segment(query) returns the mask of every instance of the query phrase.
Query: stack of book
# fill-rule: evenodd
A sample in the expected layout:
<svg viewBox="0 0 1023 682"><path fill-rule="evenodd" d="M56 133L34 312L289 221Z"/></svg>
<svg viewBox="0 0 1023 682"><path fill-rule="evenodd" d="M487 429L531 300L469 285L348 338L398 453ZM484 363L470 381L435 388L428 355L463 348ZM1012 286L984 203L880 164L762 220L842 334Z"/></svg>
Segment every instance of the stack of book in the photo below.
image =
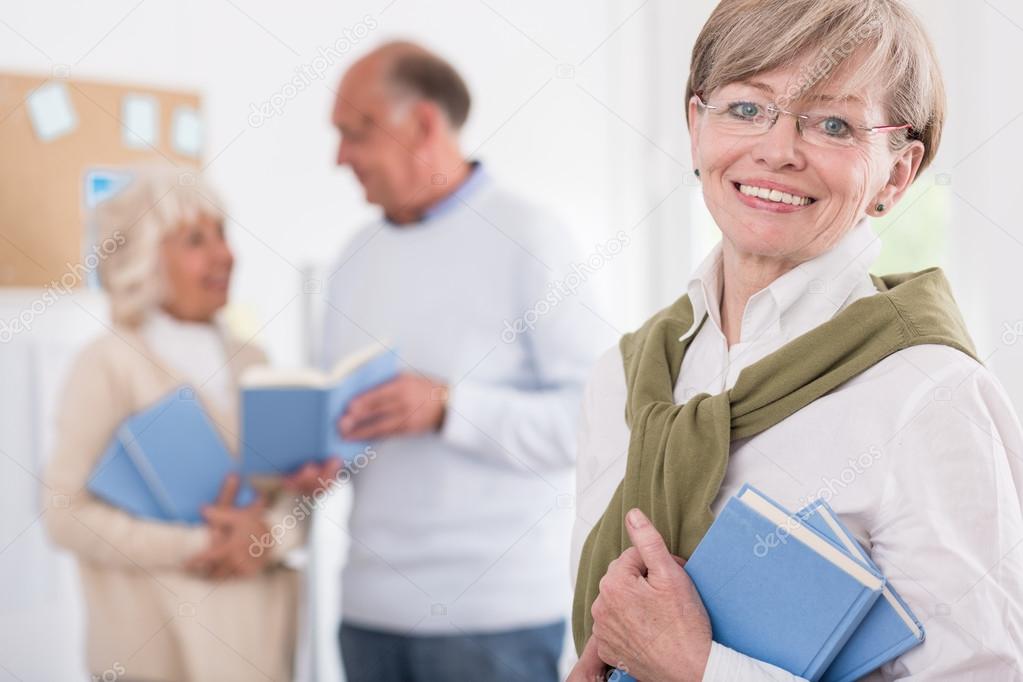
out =
<svg viewBox="0 0 1023 682"><path fill-rule="evenodd" d="M715 642L814 682L852 682L923 642L925 632L918 620L828 504L820 499L793 515L748 483L727 503L685 566L708 612ZM624 670L613 671L610 680L633 680Z"/></svg>

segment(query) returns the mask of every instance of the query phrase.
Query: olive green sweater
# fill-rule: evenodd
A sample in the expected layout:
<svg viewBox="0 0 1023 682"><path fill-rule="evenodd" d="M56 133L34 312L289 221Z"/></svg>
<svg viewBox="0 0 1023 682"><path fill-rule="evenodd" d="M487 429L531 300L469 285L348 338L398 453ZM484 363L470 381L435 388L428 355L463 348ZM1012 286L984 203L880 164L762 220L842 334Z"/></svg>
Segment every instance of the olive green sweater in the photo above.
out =
<svg viewBox="0 0 1023 682"><path fill-rule="evenodd" d="M732 439L746 438L764 431L891 354L908 347L923 344L945 344L976 358L972 343L943 273L936 268L917 273L873 278L879 293L856 301L833 318L743 370L732 389L714 396L699 394L680 406L674 403L673 392L686 350L695 333L679 341L695 322L689 297L685 296L647 321L637 332L624 336L620 343L627 384L626 419L631 431L626 472L607 508L590 533L582 549L573 608L573 633L577 650L581 652L593 629L590 609L599 592L599 583L609 564L630 545L623 518L628 510L637 506L651 518L673 554L688 558L714 520L711 510L727 468Z"/></svg>

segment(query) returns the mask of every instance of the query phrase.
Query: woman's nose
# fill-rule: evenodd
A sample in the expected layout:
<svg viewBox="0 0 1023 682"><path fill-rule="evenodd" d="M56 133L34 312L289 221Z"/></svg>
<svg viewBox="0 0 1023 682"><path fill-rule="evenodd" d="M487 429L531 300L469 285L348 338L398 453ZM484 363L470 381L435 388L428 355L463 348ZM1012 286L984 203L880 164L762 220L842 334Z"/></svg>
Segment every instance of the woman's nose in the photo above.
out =
<svg viewBox="0 0 1023 682"><path fill-rule="evenodd" d="M805 164L805 158L801 149L802 138L799 129L799 121L795 116L779 113L775 122L767 131L757 137L757 141L753 149L754 160L764 162L770 169L779 169L788 167L794 169L801 169Z"/></svg>
<svg viewBox="0 0 1023 682"><path fill-rule="evenodd" d="M221 240L215 250L215 257L219 264L230 266L233 265L234 257L232 250L226 240Z"/></svg>

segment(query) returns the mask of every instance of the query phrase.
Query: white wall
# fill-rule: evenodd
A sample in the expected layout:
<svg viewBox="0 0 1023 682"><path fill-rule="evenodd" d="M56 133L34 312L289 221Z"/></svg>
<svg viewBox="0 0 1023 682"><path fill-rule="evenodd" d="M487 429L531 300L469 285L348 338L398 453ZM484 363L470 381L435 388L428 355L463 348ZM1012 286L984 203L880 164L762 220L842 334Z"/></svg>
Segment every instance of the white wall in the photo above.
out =
<svg viewBox="0 0 1023 682"><path fill-rule="evenodd" d="M0 510L0 638L0 681L75 679L85 669L82 644L83 606L73 562L69 554L55 553L45 534L40 516L45 488L42 475L53 440L52 422L56 395L74 349L105 330L99 321L106 317L105 304L98 296L82 293L60 299L43 313L29 318L32 331L20 334L0 346ZM7 320L39 305L38 292L25 289L0 289L0 319Z"/></svg>
<svg viewBox="0 0 1023 682"><path fill-rule="evenodd" d="M1023 10L1018 2L995 1L979 3L942 2L930 21L950 84L950 128L935 166L936 172L946 174L950 184L933 190L947 193L951 207L950 226L953 239L949 273L982 356L1004 384L1019 411L1023 408L1023 333L1023 275L1020 264L1023 253L1023 231L1019 209L1020 159L1023 155L1023 91L1013 85L1023 58ZM929 7L931 3L919 2L920 7Z"/></svg>

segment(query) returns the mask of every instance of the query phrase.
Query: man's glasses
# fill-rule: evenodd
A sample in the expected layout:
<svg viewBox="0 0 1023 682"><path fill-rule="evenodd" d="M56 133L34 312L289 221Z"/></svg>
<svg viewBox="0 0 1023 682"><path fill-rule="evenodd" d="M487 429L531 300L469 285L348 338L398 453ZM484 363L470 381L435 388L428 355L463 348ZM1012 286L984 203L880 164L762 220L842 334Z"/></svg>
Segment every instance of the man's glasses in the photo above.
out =
<svg viewBox="0 0 1023 682"><path fill-rule="evenodd" d="M832 148L845 148L868 143L872 137L878 134L910 129L911 125L890 125L868 126L848 115L835 110L826 110L795 112L780 108L776 104L742 96L731 96L727 93L711 102L705 101L701 93L695 94L700 107L707 111L715 127L724 133L739 136L754 136L764 134L772 128L782 114L796 118L798 131L806 141L818 146Z"/></svg>

